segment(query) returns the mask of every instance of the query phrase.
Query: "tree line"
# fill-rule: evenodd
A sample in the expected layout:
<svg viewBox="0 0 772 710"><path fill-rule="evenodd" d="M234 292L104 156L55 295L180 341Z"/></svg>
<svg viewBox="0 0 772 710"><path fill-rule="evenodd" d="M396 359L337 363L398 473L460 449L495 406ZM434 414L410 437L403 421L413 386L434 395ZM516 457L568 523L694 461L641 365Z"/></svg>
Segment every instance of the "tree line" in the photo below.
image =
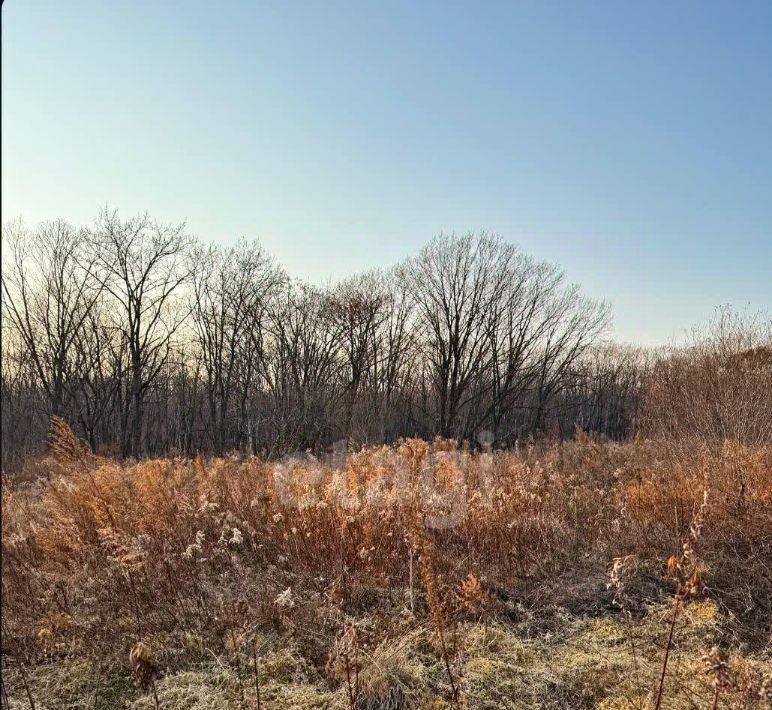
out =
<svg viewBox="0 0 772 710"><path fill-rule="evenodd" d="M122 219L117 212L102 210L91 227L77 228L62 219L29 228L17 220L3 229L2 312L3 321L2 412L3 469L9 469L44 445L49 415L62 415L94 451L119 456L237 452L277 456L293 450L319 450L345 438L353 445L392 441L404 436L442 436L471 440L485 429L500 447L542 432L568 433L577 425L621 439L634 429L645 369L640 352L604 342L610 316L609 305L584 296L558 266L531 257L498 236L487 234L439 235L401 264L352 276L324 288L291 278L257 241L242 240L232 246L206 245L187 235L184 224L162 224L145 215Z"/></svg>

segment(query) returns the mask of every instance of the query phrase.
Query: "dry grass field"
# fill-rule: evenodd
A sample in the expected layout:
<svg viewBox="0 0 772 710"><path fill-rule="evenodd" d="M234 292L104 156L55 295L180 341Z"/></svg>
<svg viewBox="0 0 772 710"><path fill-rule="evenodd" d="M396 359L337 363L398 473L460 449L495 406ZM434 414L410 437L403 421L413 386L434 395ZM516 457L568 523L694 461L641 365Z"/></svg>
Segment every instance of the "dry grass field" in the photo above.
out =
<svg viewBox="0 0 772 710"><path fill-rule="evenodd" d="M457 449L455 442L414 440L318 460L302 457L275 463L255 458L161 459L120 463L91 456L62 422L54 422L49 456L27 463L27 482L4 486L2 528L4 698L12 708L358 708L768 708L772 697L772 450L725 444L716 451L696 443L667 444L652 439L613 443L578 432L573 442L539 441L504 452Z"/></svg>

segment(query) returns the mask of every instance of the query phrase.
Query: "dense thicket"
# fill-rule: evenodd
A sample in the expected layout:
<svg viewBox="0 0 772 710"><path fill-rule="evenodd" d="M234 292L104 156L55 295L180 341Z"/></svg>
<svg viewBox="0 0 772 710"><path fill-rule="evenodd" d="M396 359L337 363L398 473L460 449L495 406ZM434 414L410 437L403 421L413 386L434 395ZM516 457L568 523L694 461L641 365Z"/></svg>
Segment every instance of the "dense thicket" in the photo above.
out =
<svg viewBox="0 0 772 710"><path fill-rule="evenodd" d="M237 451L275 456L297 449L319 450L345 438L353 445L392 441L405 436L444 436L475 441L482 431L501 446L540 432L571 433L576 425L620 439L634 431L646 378L656 374L660 398L677 396L677 372L692 379L678 359L652 369L649 355L601 341L609 321L609 306L583 296L557 266L534 259L500 238L486 234L436 237L412 258L391 268L360 274L323 289L290 278L257 242L241 241L230 247L203 245L186 235L182 225L160 225L145 215L125 220L104 210L91 228L78 229L62 220L29 229L19 222L5 226L3 238L3 298L2 437L4 470L11 470L24 456L43 447L50 414L62 415L96 452L125 456ZM769 404L763 348L759 359L732 367L756 371L755 390ZM770 342L767 335L741 344L746 349Z"/></svg>

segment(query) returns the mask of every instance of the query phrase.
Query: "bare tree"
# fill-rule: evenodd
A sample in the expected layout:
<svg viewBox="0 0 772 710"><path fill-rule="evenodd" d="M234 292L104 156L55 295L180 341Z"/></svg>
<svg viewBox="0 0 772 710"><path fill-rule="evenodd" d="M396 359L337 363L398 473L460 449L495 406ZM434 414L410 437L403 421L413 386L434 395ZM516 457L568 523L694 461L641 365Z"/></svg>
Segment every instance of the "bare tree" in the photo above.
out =
<svg viewBox="0 0 772 710"><path fill-rule="evenodd" d="M446 436L470 436L478 427L491 425L497 438L501 436L503 421L511 416L513 409L527 409L531 415L522 423L531 431L542 428L550 403L575 373L573 366L608 325L608 305L583 297L576 286L566 284L563 272L553 265L533 260L499 238L484 234L477 236L441 237L431 242L411 265L413 286L418 304L418 333L423 335L424 350L429 366L431 386L436 394L439 432Z"/></svg>
<svg viewBox="0 0 772 710"><path fill-rule="evenodd" d="M302 448L319 449L344 436L353 442L390 441L402 436L470 437L481 428L492 428L501 445L556 422L563 431L577 422L621 437L632 428L640 396L642 368L632 359L619 359L596 347L608 320L608 306L583 297L556 266L534 260L500 238L488 235L438 236L414 258L384 272L368 272L324 289L289 280L258 243L240 242L231 249L199 246L185 235L184 225L160 225L145 215L123 220L105 209L91 230L79 231L59 220L30 232L17 223L3 231L9 250L3 265L4 358L2 371L3 413L25 422L25 430L12 438L3 430L4 461L16 460L45 439L45 415L54 412L67 416L94 449L136 456L148 453L241 450L272 455ZM706 377L725 404L702 408L728 432L750 418L749 408L765 409L763 398L729 396L735 381L723 375ZM721 368L747 372L763 383L764 345L723 357ZM646 382L693 387L674 361ZM767 434L756 424L738 434L749 441Z"/></svg>
<svg viewBox="0 0 772 710"><path fill-rule="evenodd" d="M491 353L485 327L486 321L505 291L512 263L516 256L516 249L499 238L485 234L478 236L470 234L463 236L440 236L431 241L410 264L410 280L417 302L418 328L423 337L426 356L430 364L432 385L438 400L437 421L440 434L452 437L460 433L459 420L462 409L475 395L472 386L480 371L489 365Z"/></svg>
<svg viewBox="0 0 772 710"><path fill-rule="evenodd" d="M19 468L26 457L37 452L45 438L48 426L49 404L29 357L29 352L14 329L5 327L2 336L2 380L0 394L2 405L0 412L2 419L0 426L2 465L3 472Z"/></svg>
<svg viewBox="0 0 772 710"><path fill-rule="evenodd" d="M575 371L565 389L562 405L569 416L565 417L565 426L577 425L588 431L602 432L615 439L621 439L637 431L636 418L644 391L644 385L650 365L651 353L641 348L613 343L603 343L594 346L572 367Z"/></svg>
<svg viewBox="0 0 772 710"><path fill-rule="evenodd" d="M228 437L228 422L237 386L247 387L253 374L251 342L261 341L267 304L273 293L285 277L258 243L242 242L233 248L197 247L191 254L193 279L192 308L194 330L201 351L206 383L212 437L215 451L222 454ZM246 367L247 373L246 382L238 383L238 377Z"/></svg>
<svg viewBox="0 0 772 710"><path fill-rule="evenodd" d="M295 448L313 448L329 437L332 430L331 413L340 392L335 384L339 379L339 333L334 327L327 314L324 292L301 283L290 283L272 304L267 326L269 341L259 352L261 373L271 400L272 418L264 423L270 428L271 450L277 452Z"/></svg>
<svg viewBox="0 0 772 710"><path fill-rule="evenodd" d="M72 373L66 385L75 420L80 424L87 441L95 453L101 442L114 439L115 423L112 416L121 386L121 373L125 368L126 353L122 347L122 333L110 324L109 304L102 298L90 312L76 338L72 360Z"/></svg>
<svg viewBox="0 0 772 710"><path fill-rule="evenodd" d="M42 224L34 231L26 230L21 222L10 223L4 231L4 239L10 251L3 261L3 314L8 324L15 330L22 342L38 380L46 395L50 412L57 415L62 412L74 346L101 293L102 283L95 275L94 260L85 250L84 234L62 220Z"/></svg>
<svg viewBox="0 0 772 710"><path fill-rule="evenodd" d="M128 354L128 399L125 410L131 412L130 428L123 436L123 454L141 455L146 392L161 371L168 358L173 337L185 319L186 313L176 295L189 276L190 270L184 257L190 241L184 232L184 223L177 225L165 225L152 221L147 214L121 221L116 212L102 210L91 233L94 249L94 257L101 270L107 289L114 299L120 328Z"/></svg>
<svg viewBox="0 0 772 710"><path fill-rule="evenodd" d="M524 407L524 400L538 378L540 370L540 347L550 327L551 321L549 305L561 288L562 273L556 267L518 253L511 263L507 286L502 298L492 304L485 326L491 349L491 365L485 375L482 387L489 387L489 396L485 397L487 404L476 421L477 426L490 425L496 439L501 439L503 422L510 417L513 408Z"/></svg>
<svg viewBox="0 0 772 710"><path fill-rule="evenodd" d="M338 284L326 297L326 314L334 331L339 334L343 366L339 369L343 382L344 411L342 428L344 436L351 439L356 403L362 389L368 382L375 386L378 332L387 315L385 309L387 297L378 274L368 273L347 279Z"/></svg>
<svg viewBox="0 0 772 710"><path fill-rule="evenodd" d="M411 375L408 366L418 360L419 354L416 335L413 325L415 302L414 294L406 277L406 266L400 265L380 276L380 292L384 298L385 317L381 320L376 333L374 375L380 401L380 417L378 437L381 441L391 440L398 433L413 433L405 420L411 417L409 396ZM401 396L401 401L397 412L394 399Z"/></svg>
<svg viewBox="0 0 772 710"><path fill-rule="evenodd" d="M570 381L570 377L574 374L573 366L606 329L609 321L609 309L606 303L600 303L580 295L578 286L570 285L559 292L548 305L546 319L547 326L540 349L538 375L536 382L536 403L534 419L534 428L538 430L544 427L544 419L550 399L560 392Z"/></svg>

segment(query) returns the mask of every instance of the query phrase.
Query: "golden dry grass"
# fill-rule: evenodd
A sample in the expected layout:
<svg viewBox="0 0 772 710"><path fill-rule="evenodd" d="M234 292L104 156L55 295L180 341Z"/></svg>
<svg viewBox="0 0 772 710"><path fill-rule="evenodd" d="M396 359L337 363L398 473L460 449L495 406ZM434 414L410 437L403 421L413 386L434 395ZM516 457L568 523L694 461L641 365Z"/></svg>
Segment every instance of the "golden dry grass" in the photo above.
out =
<svg viewBox="0 0 772 710"><path fill-rule="evenodd" d="M772 686L772 451L727 445L716 454L695 443L674 448L652 440L615 444L579 433L575 442L535 444L517 451L487 454L456 449L454 442L407 440L397 447L370 448L329 463L300 460L277 465L258 459L164 459L122 464L93 457L60 431L48 459L34 463L45 475L27 486L4 487L2 526L5 678L14 708L28 705L26 685L38 707L256 708L258 684L261 708L424 708L651 707L658 683L677 582L667 572L667 559L679 556L707 488L708 503L694 552L701 578L677 617L661 707L764 707ZM728 660L727 678L716 695L707 657L715 645ZM128 656L139 641L153 654L139 671Z"/></svg>

